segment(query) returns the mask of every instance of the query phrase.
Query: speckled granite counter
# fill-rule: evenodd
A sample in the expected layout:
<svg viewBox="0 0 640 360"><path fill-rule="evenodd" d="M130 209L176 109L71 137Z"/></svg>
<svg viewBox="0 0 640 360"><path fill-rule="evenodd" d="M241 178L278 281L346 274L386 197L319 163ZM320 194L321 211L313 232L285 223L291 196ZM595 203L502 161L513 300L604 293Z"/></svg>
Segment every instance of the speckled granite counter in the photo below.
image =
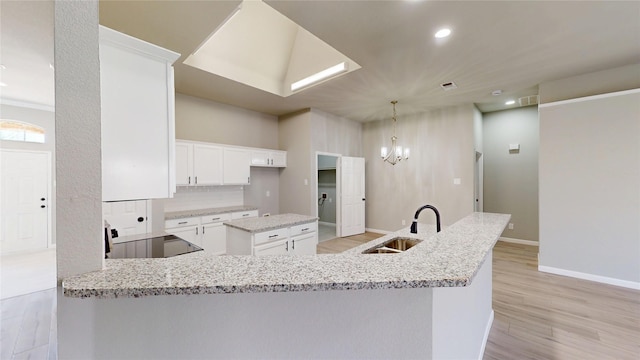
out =
<svg viewBox="0 0 640 360"><path fill-rule="evenodd" d="M296 214L281 214L265 217L250 218L244 219L240 219L224 222L225 225L252 233L272 230L308 223L314 222L319 218Z"/></svg>
<svg viewBox="0 0 640 360"><path fill-rule="evenodd" d="M511 215L484 213L473 213L436 234L433 225L419 224L418 234L409 234L408 228L372 241L348 252L340 254L297 256L216 256L199 253L164 259L127 259L107 261L105 270L65 278L63 282L64 295L68 297L94 297L101 298L136 297L160 295L303 291L468 286L509 221ZM425 240L402 254L360 254L361 251L399 235Z"/></svg>
<svg viewBox="0 0 640 360"><path fill-rule="evenodd" d="M251 206L232 206L228 207L224 207L201 209L189 210L183 211L169 212L165 213L165 220L170 220L174 219L200 216L220 214L226 213L239 212L253 210L257 210L259 207Z"/></svg>

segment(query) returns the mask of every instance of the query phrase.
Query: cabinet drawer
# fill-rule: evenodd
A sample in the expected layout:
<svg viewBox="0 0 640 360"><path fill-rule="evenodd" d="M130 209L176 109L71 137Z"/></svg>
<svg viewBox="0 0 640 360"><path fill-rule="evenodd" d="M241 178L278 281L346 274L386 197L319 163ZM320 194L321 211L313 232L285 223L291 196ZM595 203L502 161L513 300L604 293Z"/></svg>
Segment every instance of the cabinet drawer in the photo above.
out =
<svg viewBox="0 0 640 360"><path fill-rule="evenodd" d="M281 228L283 229L278 229L265 232L257 233L253 236L255 236L255 241L254 245L256 245L264 243L287 238L289 233L288 228Z"/></svg>
<svg viewBox="0 0 640 360"><path fill-rule="evenodd" d="M201 223L204 224L216 223L226 221L231 219L231 214L229 213L225 213L223 214L219 214L202 216L201 219Z"/></svg>
<svg viewBox="0 0 640 360"><path fill-rule="evenodd" d="M318 223L314 222L312 223L308 223L294 226L290 228L290 236L296 236L302 234L304 234L317 231L317 224Z"/></svg>
<svg viewBox="0 0 640 360"><path fill-rule="evenodd" d="M200 217L192 217L190 218L183 218L167 220L165 222L165 229L169 228L173 228L187 226L196 226L200 224Z"/></svg>
<svg viewBox="0 0 640 360"><path fill-rule="evenodd" d="M258 210L249 210L251 211L235 212L231 214L231 218L235 220L236 219L248 218L253 217L257 217L258 215Z"/></svg>

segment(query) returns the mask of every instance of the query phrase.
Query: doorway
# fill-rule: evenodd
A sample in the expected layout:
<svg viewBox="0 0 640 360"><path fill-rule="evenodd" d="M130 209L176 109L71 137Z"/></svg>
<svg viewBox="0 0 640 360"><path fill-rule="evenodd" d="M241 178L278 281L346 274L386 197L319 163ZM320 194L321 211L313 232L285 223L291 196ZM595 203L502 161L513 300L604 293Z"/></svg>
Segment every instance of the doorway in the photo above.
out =
<svg viewBox="0 0 640 360"><path fill-rule="evenodd" d="M0 185L1 196L0 205L0 224L1 228L0 249L0 254L4 255L21 252L47 249L49 247L51 234L50 186L51 182L51 153L38 151L17 151L2 149L0 153L0 162L1 166Z"/></svg>
<svg viewBox="0 0 640 360"><path fill-rule="evenodd" d="M337 182L336 167L337 161L340 155L336 154L325 154L319 153L317 156L317 187L316 191L317 205L317 215L319 219L318 226L318 238L319 242L329 240L337 237L337 220L336 216L337 212Z"/></svg>

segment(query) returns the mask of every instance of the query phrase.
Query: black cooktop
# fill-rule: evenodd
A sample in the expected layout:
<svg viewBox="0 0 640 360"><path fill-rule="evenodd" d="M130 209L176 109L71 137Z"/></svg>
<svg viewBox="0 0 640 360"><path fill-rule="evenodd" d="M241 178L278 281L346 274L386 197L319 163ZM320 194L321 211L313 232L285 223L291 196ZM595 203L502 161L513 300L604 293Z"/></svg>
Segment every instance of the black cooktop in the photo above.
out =
<svg viewBox="0 0 640 360"><path fill-rule="evenodd" d="M165 258L204 250L193 244L174 235L161 236L119 243L114 243L107 258L115 259L130 258Z"/></svg>

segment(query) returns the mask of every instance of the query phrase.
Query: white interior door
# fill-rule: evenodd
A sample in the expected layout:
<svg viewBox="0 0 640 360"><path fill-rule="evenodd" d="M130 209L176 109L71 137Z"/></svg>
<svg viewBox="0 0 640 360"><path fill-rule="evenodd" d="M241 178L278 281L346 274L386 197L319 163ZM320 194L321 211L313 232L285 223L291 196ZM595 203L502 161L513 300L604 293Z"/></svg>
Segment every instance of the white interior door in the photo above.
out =
<svg viewBox="0 0 640 360"><path fill-rule="evenodd" d="M111 229L117 229L119 236L143 234L150 232L151 227L150 211L147 215L147 209L149 205L149 200L137 200L134 201L103 202L103 218L111 225Z"/></svg>
<svg viewBox="0 0 640 360"><path fill-rule="evenodd" d="M354 157L343 157L338 158L337 165L337 174L340 190L339 199L340 203L338 207L339 211L339 236L342 237L365 233L365 159Z"/></svg>
<svg viewBox="0 0 640 360"><path fill-rule="evenodd" d="M50 153L44 152L0 151L0 162L1 166L0 185L1 198L0 203L0 253L6 253L47 248L49 241L49 230L50 212L49 208L50 160Z"/></svg>

